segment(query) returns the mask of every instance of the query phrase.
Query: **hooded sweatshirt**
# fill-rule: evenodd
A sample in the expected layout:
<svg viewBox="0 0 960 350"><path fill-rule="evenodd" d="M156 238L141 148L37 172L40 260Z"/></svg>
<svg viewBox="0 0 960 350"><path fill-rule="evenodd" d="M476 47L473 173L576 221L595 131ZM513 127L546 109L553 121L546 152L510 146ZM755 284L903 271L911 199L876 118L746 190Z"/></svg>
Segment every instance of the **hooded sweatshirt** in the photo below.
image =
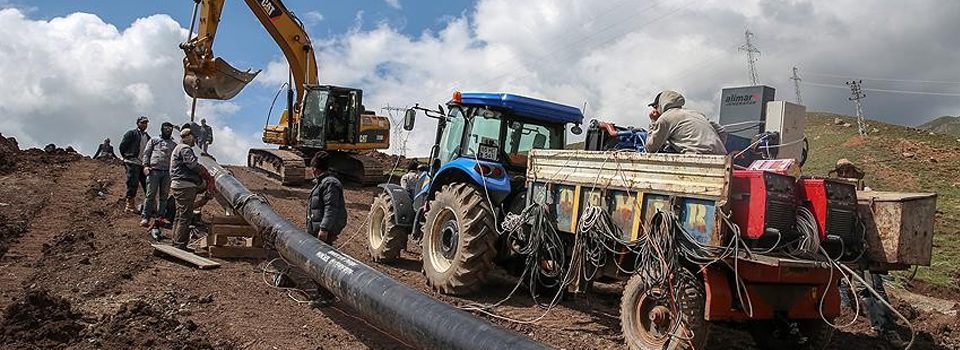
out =
<svg viewBox="0 0 960 350"><path fill-rule="evenodd" d="M681 108L685 103L684 96L674 91L665 91L660 94L658 103L661 114L657 121L651 123L649 127L649 134L645 144L647 152L657 153L666 143L680 153L726 155L725 145L726 133L721 125L708 120L701 112Z"/></svg>

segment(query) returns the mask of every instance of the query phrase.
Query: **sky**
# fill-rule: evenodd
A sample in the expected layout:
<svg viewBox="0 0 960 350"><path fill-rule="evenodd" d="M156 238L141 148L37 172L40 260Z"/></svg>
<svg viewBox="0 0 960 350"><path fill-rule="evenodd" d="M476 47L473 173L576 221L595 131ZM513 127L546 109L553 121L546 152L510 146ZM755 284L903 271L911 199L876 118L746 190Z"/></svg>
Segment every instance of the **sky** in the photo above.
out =
<svg viewBox="0 0 960 350"><path fill-rule="evenodd" d="M854 114L844 81L863 78L865 114L871 118L912 127L941 115L960 115L960 3L952 0L872 1L866 7L862 1L740 0L512 0L445 1L383 0L328 1L286 0L285 5L302 19L318 52L321 83L363 88L366 108L397 119L400 115L382 108L445 104L454 90L512 92L584 108L586 117L643 127L648 124L646 103L660 90L677 90L687 96L688 105L716 119L721 88L749 84L745 53L738 51L746 29L755 33L754 43L761 52L757 66L761 83L777 88L777 99L795 101L791 70L797 66L802 79L801 96L808 110ZM188 37L192 1L48 0L0 0L0 134L16 137L23 148L55 143L91 154L103 138L118 140L140 114L152 118L151 133L156 134L162 121L181 123L189 119L190 101L182 90L182 52L177 45ZM212 153L225 163L242 164L249 147L269 147L259 141L274 96L286 80L287 66L280 51L241 0L229 0L225 8L214 51L237 68L265 70L232 101L201 101L197 113L216 128ZM435 130L429 120L423 117L410 135L397 132L391 152L421 155L427 152ZM275 107L269 120L276 124L279 110Z"/></svg>

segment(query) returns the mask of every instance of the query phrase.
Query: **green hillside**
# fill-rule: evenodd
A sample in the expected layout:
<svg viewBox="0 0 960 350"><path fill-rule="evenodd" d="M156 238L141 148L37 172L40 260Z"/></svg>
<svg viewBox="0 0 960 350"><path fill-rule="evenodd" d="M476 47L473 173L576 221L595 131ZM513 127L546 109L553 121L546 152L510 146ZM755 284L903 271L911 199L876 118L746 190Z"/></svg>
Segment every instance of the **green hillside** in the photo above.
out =
<svg viewBox="0 0 960 350"><path fill-rule="evenodd" d="M869 137L859 138L855 118L829 113L808 113L806 133L810 143L809 159L803 170L806 175L826 176L834 167L838 159L845 158L850 160L866 172L866 185L877 190L939 193L938 208L932 267L918 268L917 279L937 285L958 288L957 281L960 274L960 143L955 136L936 134L931 135L929 131L867 120ZM568 145L568 149L582 149L582 143Z"/></svg>
<svg viewBox="0 0 960 350"><path fill-rule="evenodd" d="M940 134L950 135L956 137L960 137L960 117L944 116L918 126L919 129L921 129Z"/></svg>

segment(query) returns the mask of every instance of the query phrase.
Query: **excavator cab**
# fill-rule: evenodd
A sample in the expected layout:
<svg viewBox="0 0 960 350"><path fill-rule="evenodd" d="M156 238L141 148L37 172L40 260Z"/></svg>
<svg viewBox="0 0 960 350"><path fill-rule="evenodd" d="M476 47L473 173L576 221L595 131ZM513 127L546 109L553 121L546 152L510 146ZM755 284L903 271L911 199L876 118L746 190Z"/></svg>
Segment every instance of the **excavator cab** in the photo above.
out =
<svg viewBox="0 0 960 350"><path fill-rule="evenodd" d="M324 85L322 86L308 86L299 123L299 140L301 145L305 147L323 149L328 144L338 144L353 143L355 131L360 118L362 92L357 89L346 88Z"/></svg>

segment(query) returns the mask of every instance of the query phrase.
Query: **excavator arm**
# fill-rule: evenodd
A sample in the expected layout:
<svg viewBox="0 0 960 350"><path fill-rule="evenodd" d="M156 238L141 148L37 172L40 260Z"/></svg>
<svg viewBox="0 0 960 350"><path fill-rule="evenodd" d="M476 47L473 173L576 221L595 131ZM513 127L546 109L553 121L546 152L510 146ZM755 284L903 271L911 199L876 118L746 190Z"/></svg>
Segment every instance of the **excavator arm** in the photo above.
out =
<svg viewBox="0 0 960 350"><path fill-rule="evenodd" d="M234 68L221 58L214 56L213 46L225 0L196 0L199 7L199 24L196 37L191 38L180 46L185 52L184 66L185 70L184 89L191 97L209 99L231 99L261 71L241 71ZM302 98L306 84L318 84L317 63L310 39L300 22L279 0L243 0L281 49L288 62L297 94L297 100Z"/></svg>

